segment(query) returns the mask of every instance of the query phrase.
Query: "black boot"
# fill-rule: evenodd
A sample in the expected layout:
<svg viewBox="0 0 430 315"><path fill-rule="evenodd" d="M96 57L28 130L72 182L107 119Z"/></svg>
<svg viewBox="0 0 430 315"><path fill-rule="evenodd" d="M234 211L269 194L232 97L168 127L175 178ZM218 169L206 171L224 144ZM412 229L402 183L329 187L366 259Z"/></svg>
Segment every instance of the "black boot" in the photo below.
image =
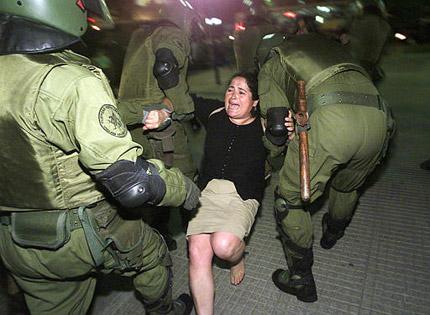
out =
<svg viewBox="0 0 430 315"><path fill-rule="evenodd" d="M290 211L296 211L297 207L295 207L288 205L287 201L280 196L277 189L275 191L275 217L277 224L277 229L279 233L279 237L282 243L288 266L288 270L278 269L272 275L272 279L275 285L282 291L295 296L299 300L305 302L315 302L317 299L316 287L312 272L313 258L313 252L312 248L306 248L299 246L291 240L291 239L284 228L284 220L288 215Z"/></svg>
<svg viewBox="0 0 430 315"><path fill-rule="evenodd" d="M424 170L430 170L430 159L429 159L425 161L420 164L420 168Z"/></svg>
<svg viewBox="0 0 430 315"><path fill-rule="evenodd" d="M321 247L325 249L331 249L336 243L339 239L343 237L344 232L350 221L351 220L335 220L330 217L329 213L325 213L322 219L322 226L323 234L320 243Z"/></svg>
<svg viewBox="0 0 430 315"><path fill-rule="evenodd" d="M181 294L178 298L173 301L173 313L171 314L186 315L190 314L193 309L194 305L193 301L190 295L183 293L185 294Z"/></svg>
<svg viewBox="0 0 430 315"><path fill-rule="evenodd" d="M188 294L182 293L177 299L168 301L168 299L163 299L151 304L146 304L146 310L147 314L154 315L189 315L193 309L194 306L192 298Z"/></svg>
<svg viewBox="0 0 430 315"><path fill-rule="evenodd" d="M281 290L286 293L296 296L297 299L303 302L315 302L317 299L316 287L311 267L313 263L313 253L312 248L308 249L302 249L304 254L301 258L297 256L293 257L287 257L289 268L289 270L277 269L272 275L272 279L275 285Z"/></svg>
<svg viewBox="0 0 430 315"><path fill-rule="evenodd" d="M167 286L162 296L157 300L153 302L149 302L142 299L145 306L146 314L153 315L189 315L194 307L193 301L189 294L184 293L180 295L176 300L172 300L172 280L173 274L169 268L169 277Z"/></svg>
<svg viewBox="0 0 430 315"><path fill-rule="evenodd" d="M309 274L301 276L299 275L291 275L288 270L278 269L272 275L272 279L275 285L282 291L295 296L299 300L303 302L314 302L317 300L317 296L316 287L313 276L311 271Z"/></svg>

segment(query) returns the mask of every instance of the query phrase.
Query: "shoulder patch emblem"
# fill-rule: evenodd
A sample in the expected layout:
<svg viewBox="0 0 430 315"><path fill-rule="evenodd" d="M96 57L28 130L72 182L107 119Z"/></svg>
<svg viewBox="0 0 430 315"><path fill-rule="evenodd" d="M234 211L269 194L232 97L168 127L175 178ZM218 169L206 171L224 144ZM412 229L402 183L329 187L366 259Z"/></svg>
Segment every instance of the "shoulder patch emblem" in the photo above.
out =
<svg viewBox="0 0 430 315"><path fill-rule="evenodd" d="M112 135L116 137L121 137L119 138L125 137L127 133L127 129L123 121L122 121L118 111L116 107L110 104L104 104L99 111L98 117L100 125L105 131Z"/></svg>

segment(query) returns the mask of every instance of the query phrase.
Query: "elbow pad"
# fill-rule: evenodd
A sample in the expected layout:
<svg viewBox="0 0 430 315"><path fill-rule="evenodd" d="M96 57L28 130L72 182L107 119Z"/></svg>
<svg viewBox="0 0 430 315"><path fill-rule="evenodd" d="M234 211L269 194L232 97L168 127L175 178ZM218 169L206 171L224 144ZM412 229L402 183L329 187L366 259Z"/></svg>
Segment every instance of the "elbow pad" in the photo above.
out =
<svg viewBox="0 0 430 315"><path fill-rule="evenodd" d="M170 49L165 48L161 48L156 51L156 58L153 69L153 73L157 80L159 86L162 90L166 90L174 87L178 85L179 81L179 66L176 58Z"/></svg>
<svg viewBox="0 0 430 315"><path fill-rule="evenodd" d="M274 144L278 146L282 146L287 142L288 136L288 131L285 125L285 118L288 116L289 110L287 107L272 107L267 110L267 127L265 133L267 139Z"/></svg>
<svg viewBox="0 0 430 315"><path fill-rule="evenodd" d="M152 205L156 205L161 202L166 192L166 186L164 181L160 176L155 166L142 158L138 158L135 163L131 161L124 160L120 160L114 163L106 169L95 176L95 180L104 186L111 194L116 201L122 206L126 208L132 208L147 204Z"/></svg>

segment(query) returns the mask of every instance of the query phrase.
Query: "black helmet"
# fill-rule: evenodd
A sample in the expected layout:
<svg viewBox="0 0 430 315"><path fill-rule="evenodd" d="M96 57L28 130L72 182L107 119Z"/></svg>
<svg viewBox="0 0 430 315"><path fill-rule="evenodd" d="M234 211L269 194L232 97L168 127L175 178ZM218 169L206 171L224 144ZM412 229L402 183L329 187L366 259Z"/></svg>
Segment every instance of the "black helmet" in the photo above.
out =
<svg viewBox="0 0 430 315"><path fill-rule="evenodd" d="M82 35L86 32L87 26L87 15L88 11L97 15L108 22L113 22L104 0L3 0L0 3L0 53L30 53L47 52L60 49L68 46L79 40Z"/></svg>

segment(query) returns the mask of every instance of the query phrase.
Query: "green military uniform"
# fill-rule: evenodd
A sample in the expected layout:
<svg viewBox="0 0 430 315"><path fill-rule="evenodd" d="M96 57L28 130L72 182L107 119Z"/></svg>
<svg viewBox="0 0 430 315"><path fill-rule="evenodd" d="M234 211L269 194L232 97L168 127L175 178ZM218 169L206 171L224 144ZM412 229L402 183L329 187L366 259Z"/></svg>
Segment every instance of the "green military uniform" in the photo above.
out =
<svg viewBox="0 0 430 315"><path fill-rule="evenodd" d="M0 162L0 171L2 182L2 192L0 196L0 252L2 260L23 291L29 308L34 314L85 314L90 305L96 283L95 272L100 270L107 273L116 272L133 277L135 287L148 305L162 298L169 286L169 271L170 259L162 238L141 220L125 220L118 213L116 206L105 199L105 195L97 189L92 177L119 160L135 161L142 151L142 147L133 141L116 109L114 97L106 79L100 70L88 64L88 60L69 51L58 53L48 53L31 55L13 54L0 56L0 82L2 89L0 96ZM166 193L159 205L180 206L187 197L183 175L177 169L167 170L161 162L153 160L159 173L166 183Z"/></svg>
<svg viewBox="0 0 430 315"><path fill-rule="evenodd" d="M175 25L166 23L159 25L147 25L136 30L133 34L126 53L119 91L119 107L121 114L129 127L133 140L145 147L143 156L147 158L157 158L163 160L167 167L177 167L189 178L194 179L196 169L189 148L184 122L193 116L194 104L189 94L186 79L190 49L189 41L185 32ZM164 48L169 49L175 58L179 69L179 79L176 85L167 89L162 89L159 85L153 71L157 51ZM164 97L170 98L174 106L173 121L169 126L161 131L157 130L143 131L141 124L144 110L159 109L165 107L161 102ZM158 210L146 212L145 219L148 223L157 228L167 237L170 245L169 233L167 229L167 222L157 222L161 221L168 221L169 217L168 212L162 213Z"/></svg>
<svg viewBox="0 0 430 315"><path fill-rule="evenodd" d="M147 156L160 158L172 166L178 167L183 173L192 178L195 172L195 168L188 147L185 131L181 121L194 112L194 105L188 90L186 79L190 50L189 41L185 33L179 28L172 24L170 25L148 26L137 29L133 34L126 53L119 91L119 108L122 116L128 126L142 123L143 110L151 111L155 104L159 105L164 97L170 98L174 106L173 124L162 132L143 132L141 126L131 129L132 138L139 142L152 144L152 152L146 152ZM176 86L164 90L160 88L154 75L153 70L156 57L155 52L162 48L167 48L172 52L178 62L179 72L179 80Z"/></svg>
<svg viewBox="0 0 430 315"><path fill-rule="evenodd" d="M340 45L317 34L307 34L293 37L280 46L273 49L274 56L264 64L259 74L259 96L263 115L267 115L268 108L282 106L295 107L297 80L304 80L306 84L306 92L310 117L310 128L308 132L309 150L311 203L321 196L329 184L329 213L324 220L326 237L330 237L331 245L343 235L343 231L351 218L358 198L358 189L380 161L387 141L387 116L377 90L363 69L352 62L351 58ZM275 211L279 230L286 254L289 272L277 270L273 276L275 282L282 290L295 295L302 301L312 302L317 299L311 268L313 261L312 247L313 235L311 216L300 196L299 155L299 143L297 135L288 147L277 190L278 198L275 203Z"/></svg>

